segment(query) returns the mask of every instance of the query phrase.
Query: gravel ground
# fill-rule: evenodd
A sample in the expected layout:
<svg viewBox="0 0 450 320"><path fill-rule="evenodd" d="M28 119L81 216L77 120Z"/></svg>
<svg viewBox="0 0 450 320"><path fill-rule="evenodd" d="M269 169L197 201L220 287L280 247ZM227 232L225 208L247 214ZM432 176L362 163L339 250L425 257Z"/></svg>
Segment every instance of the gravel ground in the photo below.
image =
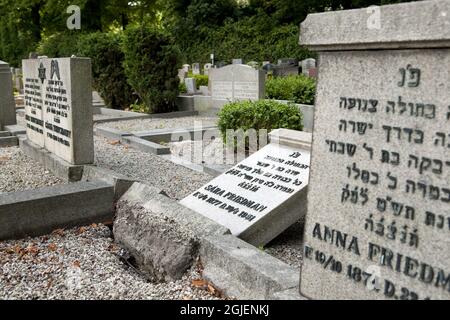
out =
<svg viewBox="0 0 450 320"><path fill-rule="evenodd" d="M164 190L168 195L174 199L181 199L198 189L211 180L209 175L193 171L173 163L155 155L139 151L116 143L116 142L99 137L94 138L95 144L96 164L103 167L142 181Z"/></svg>
<svg viewBox="0 0 450 320"><path fill-rule="evenodd" d="M64 182L48 171L43 168L40 164L30 159L23 154L19 147L11 147L9 148L0 148L0 193L14 192L40 188L54 185L61 184Z"/></svg>
<svg viewBox="0 0 450 320"><path fill-rule="evenodd" d="M0 300L21 299L77 299L88 300L92 299L135 300L209 300L216 299L217 292L201 279L200 271L194 269L189 271L181 280L168 283L151 283L125 262L126 253L114 244L109 227L101 225L92 226L68 230L58 230L50 235L26 240L0 242Z"/></svg>
<svg viewBox="0 0 450 320"><path fill-rule="evenodd" d="M208 117L192 116L190 117L185 117L165 119L146 119L126 120L117 122L113 122L96 124L96 126L101 127L106 127L127 132L134 132L139 131L159 129L168 128L182 128L193 127L196 122L200 122L202 126L213 126L217 125L217 117Z"/></svg>

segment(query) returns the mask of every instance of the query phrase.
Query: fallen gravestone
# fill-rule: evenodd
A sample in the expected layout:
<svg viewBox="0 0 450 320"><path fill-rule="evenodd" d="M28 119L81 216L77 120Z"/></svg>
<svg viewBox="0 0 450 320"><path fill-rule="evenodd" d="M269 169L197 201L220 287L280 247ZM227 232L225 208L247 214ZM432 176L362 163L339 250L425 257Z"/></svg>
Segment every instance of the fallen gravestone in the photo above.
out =
<svg viewBox="0 0 450 320"><path fill-rule="evenodd" d="M91 60L84 58L60 58L58 59L31 59L22 61L24 80L25 106L27 137L30 141L39 147L43 148L71 164L78 165L94 163L93 132L93 118L91 76Z"/></svg>
<svg viewBox="0 0 450 320"><path fill-rule="evenodd" d="M305 243L300 290L303 295L315 299L450 299L450 87L450 1L435 0L385 6L381 7L382 21L380 28L368 28L370 17L366 9L309 15L301 27L302 44L320 53L319 68L320 75L316 102L312 162L308 199L308 211L305 229Z"/></svg>
<svg viewBox="0 0 450 320"><path fill-rule="evenodd" d="M4 129L5 126L12 125L16 125L16 118L15 105L13 93L13 87L11 70L9 66L6 62L0 61L0 131Z"/></svg>
<svg viewBox="0 0 450 320"><path fill-rule="evenodd" d="M232 101L241 100L251 100L253 101L263 99L265 94L265 79L264 72L245 65L230 65L216 69L211 69L209 73L209 86L213 101L216 100Z"/></svg>
<svg viewBox="0 0 450 320"><path fill-rule="evenodd" d="M308 182L310 158L309 146L311 134L303 132L288 130L278 130L271 134L271 143L232 168L203 187L182 200L181 204L213 220L231 230L232 234L256 246L264 246L287 228L303 217L306 211L305 201Z"/></svg>

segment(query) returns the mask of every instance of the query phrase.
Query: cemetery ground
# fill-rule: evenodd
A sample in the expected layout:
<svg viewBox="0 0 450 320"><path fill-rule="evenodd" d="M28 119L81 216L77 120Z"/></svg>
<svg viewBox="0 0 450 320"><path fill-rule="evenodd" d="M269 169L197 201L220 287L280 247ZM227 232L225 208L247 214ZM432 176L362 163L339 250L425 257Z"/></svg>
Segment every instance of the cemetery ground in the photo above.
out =
<svg viewBox="0 0 450 320"><path fill-rule="evenodd" d="M178 281L152 282L127 260L129 254L113 241L112 225L94 224L89 226L63 230L57 230L45 236L9 241L0 242L0 256L2 275L0 279L0 298L5 299L199 299L214 299L227 298L202 278L200 262ZM110 137L94 135L95 165L163 190L168 196L176 201L182 199L211 180L212 176L175 163L158 155L138 150ZM57 177L37 162L27 157L19 147L0 148L0 192L4 193L34 189L70 183ZM214 126L218 120L213 117L190 116L164 119L139 119L97 123L94 128L110 129L131 132L193 127L195 123L201 123L206 126ZM264 248L258 248L298 270L301 262L302 234L303 222L297 222ZM20 125L25 123L23 113L19 112L16 121Z"/></svg>

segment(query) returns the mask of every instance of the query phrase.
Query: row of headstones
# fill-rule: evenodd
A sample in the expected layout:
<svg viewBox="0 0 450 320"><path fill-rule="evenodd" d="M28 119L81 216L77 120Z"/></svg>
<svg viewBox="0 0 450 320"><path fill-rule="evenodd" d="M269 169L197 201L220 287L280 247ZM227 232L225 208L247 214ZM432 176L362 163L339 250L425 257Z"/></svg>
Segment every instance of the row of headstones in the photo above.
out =
<svg viewBox="0 0 450 320"><path fill-rule="evenodd" d="M367 29L368 11L364 9L310 15L302 25L301 40L311 49L319 52L320 68L311 152L305 145L307 137L296 132L284 131L277 133L281 145L273 142L182 200L182 204L228 227L233 234L257 246L266 244L287 228L307 211L304 235L304 246L300 285L301 295L316 299L450 299L450 67L450 0L432 0L382 7L383 23L379 30ZM222 81L220 91L229 93L229 84ZM304 192L308 186L307 201ZM242 68L238 65L227 68Z"/></svg>
<svg viewBox="0 0 450 320"><path fill-rule="evenodd" d="M247 65L252 67L255 69L261 69L276 76L298 75L300 72L306 76L317 77L316 66L316 60L312 58L305 59L299 62L297 59L289 58L285 59L279 59L277 64L273 64L269 61L263 61L261 65L259 62L253 61L248 62ZM179 75L181 82L185 79L187 75L191 70L193 75L201 75L199 74L209 75L209 71L214 68L222 68L229 64L222 62L215 65L208 63L204 64L202 71L200 63L195 63L191 65L185 63L179 71ZM243 59L232 59L232 65L244 64Z"/></svg>

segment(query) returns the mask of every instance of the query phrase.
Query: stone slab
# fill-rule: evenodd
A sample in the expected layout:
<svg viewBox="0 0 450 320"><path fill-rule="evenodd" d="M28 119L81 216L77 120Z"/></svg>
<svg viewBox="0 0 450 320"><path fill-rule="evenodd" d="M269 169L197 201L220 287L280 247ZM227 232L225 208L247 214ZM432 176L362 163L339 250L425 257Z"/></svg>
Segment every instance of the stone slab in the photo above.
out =
<svg viewBox="0 0 450 320"><path fill-rule="evenodd" d="M65 185L61 185L35 190L5 194L0 197L0 240L18 239L30 236L31 237L44 235L49 233L56 229L63 228L67 228L95 223L99 223L112 220L113 216L113 198L114 194L112 186L103 182L91 182L87 183L76 183Z"/></svg>
<svg viewBox="0 0 450 320"><path fill-rule="evenodd" d="M141 138L134 136L123 136L121 140L122 144L128 145L135 149L145 152L150 153L157 155L161 155L170 154L170 148L166 146L161 145L157 143L145 140Z"/></svg>
<svg viewBox="0 0 450 320"><path fill-rule="evenodd" d="M226 236L205 237L201 239L200 254L200 258L204 267L203 274L204 278L211 282L228 296L232 296L239 299L252 300L261 300L270 299L275 292L296 288L298 287L298 271L294 268L241 240L231 235L224 235Z"/></svg>
<svg viewBox="0 0 450 320"><path fill-rule="evenodd" d="M102 127L98 127L94 129L94 134L107 138L121 141L124 136L131 136L132 134L130 133L121 131L113 128Z"/></svg>
<svg viewBox="0 0 450 320"><path fill-rule="evenodd" d="M10 134L15 136L24 135L26 134L26 129L23 127L19 125L8 125L10 126L5 126L5 130L9 132Z"/></svg>
<svg viewBox="0 0 450 320"><path fill-rule="evenodd" d="M11 70L9 66L6 62L0 61L0 130L4 130L4 126L17 124L16 123L15 103L13 93L13 87Z"/></svg>
<svg viewBox="0 0 450 320"><path fill-rule="evenodd" d="M36 161L42 164L45 168L49 170L58 177L65 181L70 182L76 182L81 180L82 178L84 166L80 165L73 165L65 161L54 155L45 149L40 147L32 142L25 138L19 138L19 145L24 154Z"/></svg>
<svg viewBox="0 0 450 320"><path fill-rule="evenodd" d="M40 59L31 59L22 61L24 77L25 99L25 107L27 126L27 136L34 143L46 149L62 159L74 165L90 164L94 162L93 127L91 63L90 59L84 58L65 58L51 59L44 58Z"/></svg>
<svg viewBox="0 0 450 320"><path fill-rule="evenodd" d="M450 239L448 235L450 228L450 130L450 68L450 48L433 48L439 41L444 47L449 34L449 17L440 17L441 13L448 12L450 1L422 1L382 8L385 36L379 38L380 44L370 37L358 21L354 22L352 35L359 34L382 49L386 43L414 41L406 47L422 46L422 49L321 52L319 60L319 79L317 92L308 204L309 209L306 220L304 261L301 273L301 294L316 299L450 299ZM325 22L346 21L362 11L336 12L333 18L327 14L320 22L313 18L312 29L320 29ZM337 35L334 41L345 44ZM395 25L396 30L387 31ZM346 48L354 48L351 43Z"/></svg>
<svg viewBox="0 0 450 320"><path fill-rule="evenodd" d="M18 138L15 136L11 136L7 137L0 137L0 147L7 147L18 146L19 144Z"/></svg>
<svg viewBox="0 0 450 320"><path fill-rule="evenodd" d="M7 137L11 136L10 132L6 131L0 131L0 138L3 137Z"/></svg>
<svg viewBox="0 0 450 320"><path fill-rule="evenodd" d="M300 26L300 42L313 50L321 51L336 50L396 49L433 47L438 48L450 47L450 2L446 0L431 0L406 3L361 9L310 14Z"/></svg>
<svg viewBox="0 0 450 320"><path fill-rule="evenodd" d="M310 154L309 150L295 148L285 145L271 143L182 200L180 203L225 226L231 230L232 234L256 246L264 246L291 225L300 219L306 212L306 188L308 184ZM311 140L311 134L307 139Z"/></svg>

